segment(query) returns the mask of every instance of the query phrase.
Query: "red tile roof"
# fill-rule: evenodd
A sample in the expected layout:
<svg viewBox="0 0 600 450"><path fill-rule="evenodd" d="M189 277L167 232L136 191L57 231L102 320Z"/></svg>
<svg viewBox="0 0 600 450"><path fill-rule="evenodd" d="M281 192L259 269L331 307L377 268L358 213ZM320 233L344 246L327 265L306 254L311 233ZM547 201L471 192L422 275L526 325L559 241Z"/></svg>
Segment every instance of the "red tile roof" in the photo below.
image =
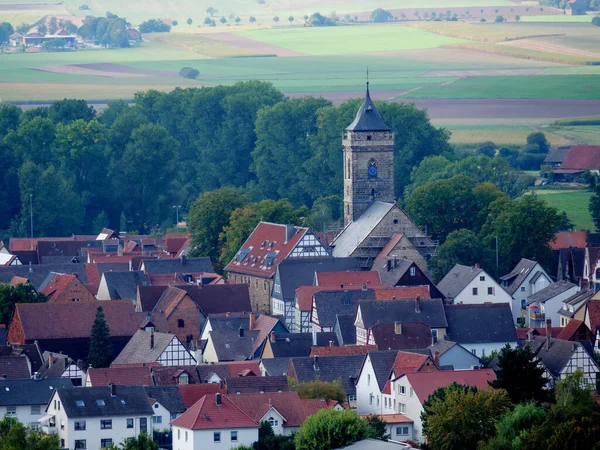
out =
<svg viewBox="0 0 600 450"><path fill-rule="evenodd" d="M315 347L311 347L310 357L317 356L323 357L332 356L344 356L363 355L371 351L376 351L378 347L370 345L351 345L347 346L339 346Z"/></svg>
<svg viewBox="0 0 600 450"><path fill-rule="evenodd" d="M407 299L412 299L419 297L422 299L430 299L431 297L429 285L425 285L421 286L400 286L392 288L382 289L375 289L375 298L378 300Z"/></svg>
<svg viewBox="0 0 600 450"><path fill-rule="evenodd" d="M540 328L520 328L516 328L517 335L517 339L524 340L528 339L528 333L531 329L532 336L546 336L546 330L544 327ZM557 338L562 331L563 331L563 327L551 327L551 337Z"/></svg>
<svg viewBox="0 0 600 450"><path fill-rule="evenodd" d="M9 286L14 287L21 284L25 284L29 282L30 281L26 278L21 277L17 276L15 276L11 279L10 284L11 285Z"/></svg>
<svg viewBox="0 0 600 450"><path fill-rule="evenodd" d="M96 286L96 292L100 282L100 277L97 264L84 264L84 269L87 277L88 283L89 284Z"/></svg>
<svg viewBox="0 0 600 450"><path fill-rule="evenodd" d="M407 417L401 414L383 414L381 415L377 415L377 417L383 421L383 422L391 424L406 423L414 423L414 421ZM364 419L365 419L369 417L370 416L364 416L364 415L360 417Z"/></svg>
<svg viewBox="0 0 600 450"><path fill-rule="evenodd" d="M429 356L415 353L399 351L392 367L393 372L396 378L397 378L407 373L416 372L422 369L426 365L435 365Z"/></svg>
<svg viewBox="0 0 600 450"><path fill-rule="evenodd" d="M288 226L284 225L265 222L260 222L238 252L234 258L225 268L226 271L260 276L261 277L270 278L275 274L277 267L291 252L308 231L308 228L294 227L294 231L288 240L287 236ZM269 265L266 257L270 254L275 255L272 261Z"/></svg>
<svg viewBox="0 0 600 450"><path fill-rule="evenodd" d="M387 258L388 257L390 253L402 238L404 234L396 232L392 236L389 241L384 248L378 255L375 260L375 262L377 262L381 259Z"/></svg>
<svg viewBox="0 0 600 450"><path fill-rule="evenodd" d="M55 274L51 281L39 292L48 297L48 301L52 302L67 286L77 278L75 275L69 274Z"/></svg>
<svg viewBox="0 0 600 450"><path fill-rule="evenodd" d="M261 346L263 342L278 323L280 319L265 315L261 315L256 321L252 330L259 332L254 343L253 347L252 352L254 352Z"/></svg>
<svg viewBox="0 0 600 450"><path fill-rule="evenodd" d="M272 406L285 418L285 426L293 427L297 427L301 426L308 416L314 413L313 407L306 408L299 396L297 392L284 392L280 393L248 394L232 395L228 397L230 400L255 421L259 423ZM320 409L327 408L327 402L319 402Z"/></svg>
<svg viewBox="0 0 600 450"><path fill-rule="evenodd" d="M190 239L188 235L174 234L168 234L163 237L164 247L165 251L175 256L177 256L182 249L189 243Z"/></svg>
<svg viewBox="0 0 600 450"><path fill-rule="evenodd" d="M322 409L330 409L334 407L338 404L344 407L344 405L334 400L316 399L304 399L300 401L302 401L304 410L308 416L312 415Z"/></svg>
<svg viewBox="0 0 600 450"><path fill-rule="evenodd" d="M216 394L204 396L179 417L170 423L171 425L194 430L201 429L242 428L259 428L258 423L253 420L244 412L230 400L228 396L221 394L221 406L216 405Z"/></svg>
<svg viewBox="0 0 600 450"><path fill-rule="evenodd" d="M585 248L587 244L587 232L583 231L575 231L571 232L560 232L556 233L555 237L555 241L549 243L550 248L553 250L558 250L564 248Z"/></svg>
<svg viewBox="0 0 600 450"><path fill-rule="evenodd" d="M91 329L95 318L97 307L102 306L106 321L110 329L110 336L133 336L139 327L139 320L136 316L131 300L112 300L99 303L94 302L17 304L15 311L21 322L25 340L63 339L70 338L89 338Z"/></svg>
<svg viewBox="0 0 600 450"><path fill-rule="evenodd" d="M213 383L204 383L200 384L192 384L184 385L178 384L177 387L179 388L184 406L187 408L189 408L205 396L210 395L214 397L214 394L218 392L225 392L220 389L219 384Z"/></svg>
<svg viewBox="0 0 600 450"><path fill-rule="evenodd" d="M600 170L600 146L582 146L574 145L576 146L571 146L558 170Z"/></svg>
<svg viewBox="0 0 600 450"><path fill-rule="evenodd" d="M419 400L423 403L438 388L447 386L455 382L459 384L473 386L485 390L489 389L488 381L493 381L496 377L493 369L483 369L479 370L448 371L428 372L417 372L405 374Z"/></svg>
<svg viewBox="0 0 600 450"><path fill-rule="evenodd" d="M570 340L575 334L583 323L584 322L577 320L573 319L563 328L562 328L560 332L556 338L563 340Z"/></svg>
<svg viewBox="0 0 600 450"><path fill-rule="evenodd" d="M117 385L123 385L152 386L153 384L150 369L150 367L122 367L120 368L90 368L88 371L88 376L92 386L106 386L110 383Z"/></svg>
<svg viewBox="0 0 600 450"><path fill-rule="evenodd" d="M355 272L347 271L341 272L316 272L315 277L316 285L322 287L334 287L347 288L351 286L362 286L365 284L369 287L372 285L381 285L379 273L375 271L357 271Z"/></svg>

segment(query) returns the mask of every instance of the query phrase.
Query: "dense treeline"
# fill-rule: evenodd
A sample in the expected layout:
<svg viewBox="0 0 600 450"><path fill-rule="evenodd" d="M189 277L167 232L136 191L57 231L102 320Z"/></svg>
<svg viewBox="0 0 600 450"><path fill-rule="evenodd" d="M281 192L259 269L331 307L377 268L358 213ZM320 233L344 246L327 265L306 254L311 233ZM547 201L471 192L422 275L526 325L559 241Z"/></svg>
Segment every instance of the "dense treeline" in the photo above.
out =
<svg viewBox="0 0 600 450"><path fill-rule="evenodd" d="M361 100L353 100L334 108L327 100L313 98L287 99L269 83L253 81L212 88L175 90L169 93L150 91L136 94L132 107L121 101L113 102L100 115L81 100L62 100L52 105L23 112L15 106L1 105L0 110L0 227L4 236L29 235L30 200L33 208L35 236L95 232L103 226L148 232L158 227L165 228L174 222L174 204L187 211L199 194L224 187L240 188L252 204L268 199L275 201L288 198L300 221L310 219L309 208L316 206L329 211L326 218L320 213L320 222L337 219L341 211L342 179L342 132L354 116ZM432 127L425 113L411 105L383 103L378 106L384 118L396 133L396 191L399 198L410 181L410 169L428 156L454 157L447 131ZM259 214L254 210L246 210L244 217Z"/></svg>
<svg viewBox="0 0 600 450"><path fill-rule="evenodd" d="M550 6L561 9L565 9L570 0L541 0L539 5ZM586 0L587 10L596 10L600 9L600 0Z"/></svg>
<svg viewBox="0 0 600 450"><path fill-rule="evenodd" d="M127 32L128 24L126 20L108 12L106 17L97 17L87 16L77 33L86 40L93 40L102 45L112 45L122 47L129 47L129 38Z"/></svg>

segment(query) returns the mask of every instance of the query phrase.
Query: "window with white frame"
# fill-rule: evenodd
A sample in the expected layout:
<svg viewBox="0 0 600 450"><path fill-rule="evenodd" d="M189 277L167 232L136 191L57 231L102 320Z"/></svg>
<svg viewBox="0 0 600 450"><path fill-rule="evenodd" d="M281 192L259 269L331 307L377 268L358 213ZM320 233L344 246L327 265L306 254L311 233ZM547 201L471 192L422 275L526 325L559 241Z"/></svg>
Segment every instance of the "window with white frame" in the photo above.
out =
<svg viewBox="0 0 600 450"><path fill-rule="evenodd" d="M409 271L411 277L417 276L416 275L416 269L415 267L411 267Z"/></svg>
<svg viewBox="0 0 600 450"><path fill-rule="evenodd" d="M112 439L113 438L104 438L106 439L101 439L101 448L107 448L111 447L113 442Z"/></svg>
<svg viewBox="0 0 600 450"><path fill-rule="evenodd" d="M238 440L238 432L236 431L231 431L231 442L237 442Z"/></svg>
<svg viewBox="0 0 600 450"><path fill-rule="evenodd" d="M132 418L127 418L126 423L126 427L129 429L134 428L134 419Z"/></svg>
<svg viewBox="0 0 600 450"><path fill-rule="evenodd" d="M279 425L279 423L278 419L272 418L274 417L269 417L268 421L272 427L275 427Z"/></svg>
<svg viewBox="0 0 600 450"><path fill-rule="evenodd" d="M480 276L479 279L481 281L485 281L485 276Z"/></svg>
<svg viewBox="0 0 600 450"><path fill-rule="evenodd" d="M398 385L398 393L402 395L406 395L406 387L403 385Z"/></svg>
<svg viewBox="0 0 600 450"><path fill-rule="evenodd" d="M348 395L348 401L351 403L356 402L356 395Z"/></svg>
<svg viewBox="0 0 600 450"><path fill-rule="evenodd" d="M83 450L87 449L86 442L86 440L84 439L82 440L75 440L74 443L74 447L76 450L80 449Z"/></svg>
<svg viewBox="0 0 600 450"><path fill-rule="evenodd" d="M472 295L477 296L478 294L478 289L477 287L473 287L472 290Z"/></svg>
<svg viewBox="0 0 600 450"><path fill-rule="evenodd" d="M407 436L409 433L409 427L407 426L397 426L396 429L396 435L405 436Z"/></svg>
<svg viewBox="0 0 600 450"><path fill-rule="evenodd" d="M75 421L74 424L74 430L77 431L85 431L86 429L86 422L85 420L81 420L79 421Z"/></svg>
<svg viewBox="0 0 600 450"><path fill-rule="evenodd" d="M367 376L367 383L369 387L371 383L371 376L369 373Z"/></svg>
<svg viewBox="0 0 600 450"><path fill-rule="evenodd" d="M219 432L214 432L213 435L213 441L216 443L221 442L221 433ZM186 434L187 436L187 431ZM186 440L187 442L187 439Z"/></svg>
<svg viewBox="0 0 600 450"><path fill-rule="evenodd" d="M433 341L433 343L437 343L438 341L438 330L436 329L431 329Z"/></svg>
<svg viewBox="0 0 600 450"><path fill-rule="evenodd" d="M6 409L6 413L9 417L10 416L16 415L17 411L17 410L16 406L7 406Z"/></svg>
<svg viewBox="0 0 600 450"><path fill-rule="evenodd" d="M153 416L152 419L154 424L162 424L162 416L158 415L160 416Z"/></svg>
<svg viewBox="0 0 600 450"><path fill-rule="evenodd" d="M406 404L402 403L399 403L399 412L402 413L406 413Z"/></svg>
<svg viewBox="0 0 600 450"><path fill-rule="evenodd" d="M112 420L110 419L106 420L101 420L100 427L102 429L112 429Z"/></svg>
<svg viewBox="0 0 600 450"><path fill-rule="evenodd" d="M36 415L41 414L41 406L39 405L31 405L31 413L32 415Z"/></svg>

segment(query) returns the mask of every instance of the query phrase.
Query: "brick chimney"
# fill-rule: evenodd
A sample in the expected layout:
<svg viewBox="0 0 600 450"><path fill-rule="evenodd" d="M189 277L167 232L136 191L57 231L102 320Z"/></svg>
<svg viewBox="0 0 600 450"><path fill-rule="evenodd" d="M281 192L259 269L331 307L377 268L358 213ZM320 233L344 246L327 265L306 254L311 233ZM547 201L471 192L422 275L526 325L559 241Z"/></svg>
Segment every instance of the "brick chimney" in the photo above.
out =
<svg viewBox="0 0 600 450"><path fill-rule="evenodd" d="M315 355L313 358L313 367L315 371L319 371L318 360L319 357Z"/></svg>
<svg viewBox="0 0 600 450"><path fill-rule="evenodd" d="M551 330L552 321L549 317L546 321L546 350L548 351L550 346Z"/></svg>
<svg viewBox="0 0 600 450"><path fill-rule="evenodd" d="M440 355L439 351L435 351L434 354L433 360L436 366L440 367Z"/></svg>
<svg viewBox="0 0 600 450"><path fill-rule="evenodd" d="M249 330L253 330L255 326L256 321L256 317L254 313L251 312L249 315Z"/></svg>
<svg viewBox="0 0 600 450"><path fill-rule="evenodd" d="M421 312L420 303L420 296L416 296L415 301L415 312L419 313Z"/></svg>
<svg viewBox="0 0 600 450"><path fill-rule="evenodd" d="M53 353L49 353L48 360L48 367L51 367L53 364Z"/></svg>
<svg viewBox="0 0 600 450"><path fill-rule="evenodd" d="M276 341L275 334L276 333L272 331L270 334L270 341L271 343L275 343Z"/></svg>
<svg viewBox="0 0 600 450"><path fill-rule="evenodd" d="M329 347L334 347L334 342L335 341L331 340L329 342Z"/></svg>
<svg viewBox="0 0 600 450"><path fill-rule="evenodd" d="M150 349L153 349L155 345L155 342L154 331L151 331L150 336Z"/></svg>

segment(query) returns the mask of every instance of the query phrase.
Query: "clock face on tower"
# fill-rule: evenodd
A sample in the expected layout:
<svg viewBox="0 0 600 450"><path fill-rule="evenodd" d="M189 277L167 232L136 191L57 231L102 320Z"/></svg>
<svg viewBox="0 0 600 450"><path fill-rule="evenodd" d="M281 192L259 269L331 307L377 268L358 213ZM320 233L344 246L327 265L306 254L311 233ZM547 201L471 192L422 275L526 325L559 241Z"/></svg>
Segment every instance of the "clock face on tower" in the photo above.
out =
<svg viewBox="0 0 600 450"><path fill-rule="evenodd" d="M371 177L377 177L377 168L374 162L370 162L369 164L368 171L368 176Z"/></svg>

